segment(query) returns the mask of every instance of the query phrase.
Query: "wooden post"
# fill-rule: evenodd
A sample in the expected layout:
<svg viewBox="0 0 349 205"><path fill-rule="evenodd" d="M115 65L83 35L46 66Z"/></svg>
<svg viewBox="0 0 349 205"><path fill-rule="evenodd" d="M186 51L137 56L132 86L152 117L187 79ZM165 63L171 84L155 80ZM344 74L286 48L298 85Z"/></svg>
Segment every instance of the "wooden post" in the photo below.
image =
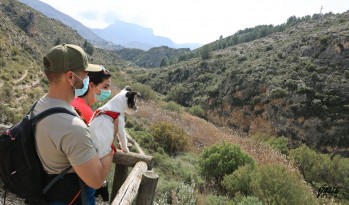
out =
<svg viewBox="0 0 349 205"><path fill-rule="evenodd" d="M155 191L159 177L155 172L151 171L145 171L147 172L143 173L142 179L138 193L137 199L136 201L136 205L153 205L153 201L155 196Z"/></svg>
<svg viewBox="0 0 349 205"><path fill-rule="evenodd" d="M128 167L120 164L115 164L114 179L113 177L112 191L110 197L110 202L111 204L115 197L117 192L125 181L127 177L128 171Z"/></svg>
<svg viewBox="0 0 349 205"><path fill-rule="evenodd" d="M147 164L144 162L137 162L137 163L132 170L127 178L123 184L120 188L115 198L112 203L112 205L131 205L134 199L137 194L141 181L142 176L144 172L148 169Z"/></svg>

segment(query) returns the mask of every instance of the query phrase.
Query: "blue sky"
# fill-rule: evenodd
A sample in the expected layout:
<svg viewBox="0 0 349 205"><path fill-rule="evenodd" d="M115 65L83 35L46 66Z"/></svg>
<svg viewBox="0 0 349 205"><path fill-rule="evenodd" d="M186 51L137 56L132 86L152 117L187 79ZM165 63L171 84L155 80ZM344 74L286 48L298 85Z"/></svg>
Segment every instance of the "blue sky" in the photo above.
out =
<svg viewBox="0 0 349 205"><path fill-rule="evenodd" d="M270 24L277 25L286 22L287 18L294 15L298 17L319 13L322 6L322 13L342 13L349 10L349 0L245 0L241 1L227 0L97 0L40 0L62 12L74 18L90 28L105 28L116 20L119 20L144 26L153 29L155 35L167 37L176 43L197 43L206 44L218 39L222 35L225 37L233 34L239 30L264 24Z"/></svg>

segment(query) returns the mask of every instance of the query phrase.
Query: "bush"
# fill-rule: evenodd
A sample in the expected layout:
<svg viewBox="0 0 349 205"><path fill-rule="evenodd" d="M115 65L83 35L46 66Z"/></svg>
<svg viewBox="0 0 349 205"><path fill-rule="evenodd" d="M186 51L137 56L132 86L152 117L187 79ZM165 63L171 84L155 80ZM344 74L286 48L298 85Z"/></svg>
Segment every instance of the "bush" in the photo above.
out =
<svg viewBox="0 0 349 205"><path fill-rule="evenodd" d="M187 185L188 184L181 183L180 185L172 187L173 188L161 194L158 199L158 204L161 205L173 204L180 205L196 205L197 197L195 191L195 184L191 184Z"/></svg>
<svg viewBox="0 0 349 205"><path fill-rule="evenodd" d="M278 150L283 154L288 155L289 150L288 145L288 138L284 137L285 136L277 137L268 135L261 133L256 133L252 135L252 137L253 139L261 143L267 144L274 149Z"/></svg>
<svg viewBox="0 0 349 205"><path fill-rule="evenodd" d="M183 113L183 109L184 110L182 106L172 101L169 102L162 106L162 108L166 109L167 110L174 111L172 112L177 112L179 114Z"/></svg>
<svg viewBox="0 0 349 205"><path fill-rule="evenodd" d="M155 140L164 150L164 151L170 155L176 155L178 152L185 151L189 142L189 136L179 127L172 123L168 122L160 122L152 126L150 131Z"/></svg>
<svg viewBox="0 0 349 205"><path fill-rule="evenodd" d="M316 152L312 150L305 145L302 145L298 148L290 151L290 158L294 160L294 161L298 167L301 173L304 177L307 182L314 184L314 182L318 181L319 179L319 172L321 165L321 161L318 160L318 156Z"/></svg>
<svg viewBox="0 0 349 205"><path fill-rule="evenodd" d="M280 88L276 88L272 90L271 91L269 94L269 96L273 99L282 98L286 96L287 96L288 93L287 90Z"/></svg>
<svg viewBox="0 0 349 205"><path fill-rule="evenodd" d="M235 205L234 201L231 199L225 196L209 194L205 196L205 199L202 199L203 202L197 204L215 205ZM200 197L198 201L200 202Z"/></svg>
<svg viewBox="0 0 349 205"><path fill-rule="evenodd" d="M189 113L196 116L203 118L205 117L205 112L201 107L200 105L196 105L194 106L189 109Z"/></svg>
<svg viewBox="0 0 349 205"><path fill-rule="evenodd" d="M184 106L189 106L192 99L192 98L194 91L193 89L189 87L189 88L186 87L182 84L177 84L171 88L166 97L166 100L169 101L173 101Z"/></svg>
<svg viewBox="0 0 349 205"><path fill-rule="evenodd" d="M222 184L227 191L229 195L233 197L238 193L242 194L246 197L253 194L258 187L259 176L257 172L256 167L250 164L240 167L239 167L239 168L231 174L225 176L223 181Z"/></svg>
<svg viewBox="0 0 349 205"><path fill-rule="evenodd" d="M335 169L331 170L337 175L336 179L337 184L334 185L337 186L342 187L342 191L340 191L341 197L342 197L348 200L349 198L349 177L348 173L349 167L349 159L340 157L336 157L332 160L333 162L333 168Z"/></svg>
<svg viewBox="0 0 349 205"><path fill-rule="evenodd" d="M288 145L288 138L281 136L283 137L274 137L266 141L266 144L270 145L273 149L275 149L279 151L283 154L288 155L289 150Z"/></svg>
<svg viewBox="0 0 349 205"><path fill-rule="evenodd" d="M231 174L241 166L248 164L255 164L254 160L247 154L242 151L238 145L230 144L232 143L222 142L224 143L214 145L210 147L204 149L203 153L199 160L199 165L201 169L202 174L206 177L215 179L218 185L221 185L223 178L226 174Z"/></svg>
<svg viewBox="0 0 349 205"><path fill-rule="evenodd" d="M302 181L302 177L296 174L289 171L284 167L280 165L265 165L260 168L260 174L259 191L254 194L265 203L268 204L288 205L311 204L318 204L310 188Z"/></svg>
<svg viewBox="0 0 349 205"><path fill-rule="evenodd" d="M142 99L147 100L156 100L157 98L156 99L156 94L152 88L148 85L146 85L139 83L135 83L131 85L132 90L138 92L140 92L141 96Z"/></svg>
<svg viewBox="0 0 349 205"><path fill-rule="evenodd" d="M263 204L258 198L249 196L245 198L240 201L237 205L263 205Z"/></svg>
<svg viewBox="0 0 349 205"><path fill-rule="evenodd" d="M349 199L349 178L348 174L349 166L349 160L345 158L338 156L331 157L330 155L317 153L306 146L304 144L298 148L290 151L290 157L294 160L304 177L306 181L310 183L318 188L325 186L338 187L339 191L338 195L341 198Z"/></svg>

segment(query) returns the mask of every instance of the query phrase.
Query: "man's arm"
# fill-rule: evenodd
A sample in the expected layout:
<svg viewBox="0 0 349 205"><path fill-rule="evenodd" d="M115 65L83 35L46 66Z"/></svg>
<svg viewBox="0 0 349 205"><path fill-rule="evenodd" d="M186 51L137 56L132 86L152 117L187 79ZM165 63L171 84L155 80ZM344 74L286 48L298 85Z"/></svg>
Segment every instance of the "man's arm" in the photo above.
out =
<svg viewBox="0 0 349 205"><path fill-rule="evenodd" d="M77 166L73 166L73 168L78 175L88 186L96 189L100 188L103 184L112 165L112 161L114 154L112 150L109 154L100 159L99 159L97 154L92 158L86 162L82 164Z"/></svg>

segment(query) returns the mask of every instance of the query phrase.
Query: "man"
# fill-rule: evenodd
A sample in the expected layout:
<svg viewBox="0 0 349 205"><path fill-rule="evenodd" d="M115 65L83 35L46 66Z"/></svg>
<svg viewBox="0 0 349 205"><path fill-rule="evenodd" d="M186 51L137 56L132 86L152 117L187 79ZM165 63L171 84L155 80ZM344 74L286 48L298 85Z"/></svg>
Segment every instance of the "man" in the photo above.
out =
<svg viewBox="0 0 349 205"><path fill-rule="evenodd" d="M88 189L90 187L96 189L101 187L112 165L113 151L103 158L99 159L95 148L92 143L89 131L87 126L81 118L67 114L60 113L48 116L39 122L36 127L36 143L38 155L42 163L44 170L48 173L47 182L55 175L62 173L67 167L72 166L71 170L49 190L45 197L52 204L80 204L83 193L79 182L83 181L87 189L85 191L88 204L95 204L93 193L89 194ZM54 107L62 107L76 113L72 106L70 105L75 96L83 95L86 92L88 84L88 72L96 72L101 71L101 66L89 64L85 53L81 47L70 44L63 44L51 48L44 58L44 71L49 83L49 91L38 102L33 111L33 115L37 115L47 109Z"/></svg>

